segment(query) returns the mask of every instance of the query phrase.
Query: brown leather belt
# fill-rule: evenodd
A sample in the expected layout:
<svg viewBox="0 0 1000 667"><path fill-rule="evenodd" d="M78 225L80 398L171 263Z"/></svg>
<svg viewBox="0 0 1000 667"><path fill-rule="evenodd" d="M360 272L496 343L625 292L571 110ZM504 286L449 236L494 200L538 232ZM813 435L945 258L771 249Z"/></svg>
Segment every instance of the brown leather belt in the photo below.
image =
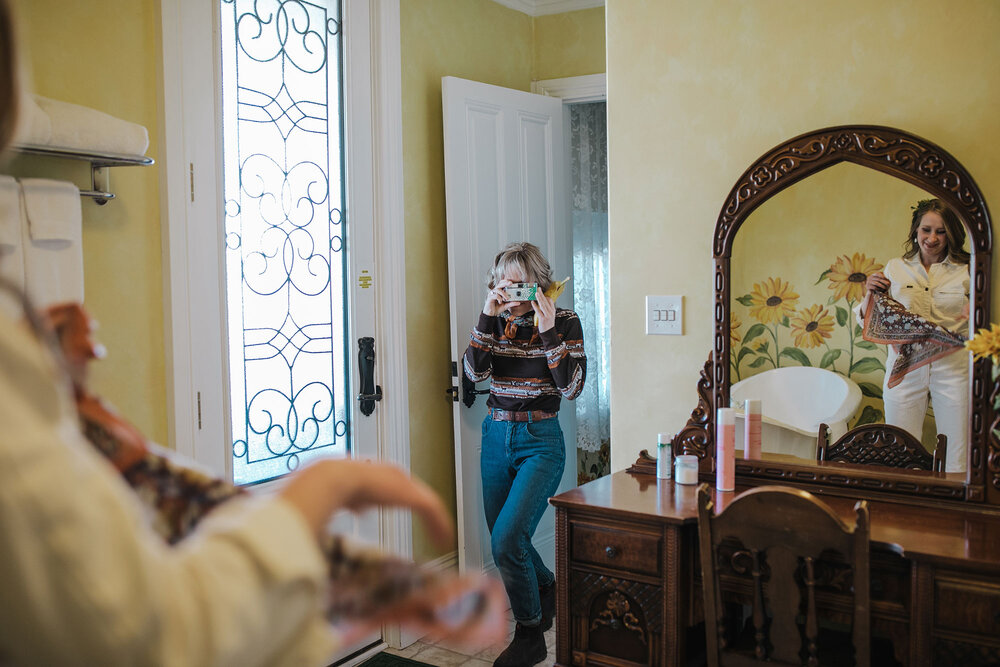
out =
<svg viewBox="0 0 1000 667"><path fill-rule="evenodd" d="M531 422L557 417L557 413L538 410L530 411L510 411L493 408L490 408L490 414L491 418L496 421Z"/></svg>

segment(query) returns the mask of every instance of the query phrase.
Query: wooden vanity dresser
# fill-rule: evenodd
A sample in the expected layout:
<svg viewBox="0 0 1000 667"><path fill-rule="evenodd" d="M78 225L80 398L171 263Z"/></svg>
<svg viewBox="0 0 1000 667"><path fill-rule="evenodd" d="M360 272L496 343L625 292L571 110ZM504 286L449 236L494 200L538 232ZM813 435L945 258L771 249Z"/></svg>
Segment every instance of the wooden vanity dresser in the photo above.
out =
<svg viewBox="0 0 1000 667"><path fill-rule="evenodd" d="M585 665L684 665L703 650L702 607L698 553L696 486L685 486L647 474L622 471L589 483L552 499L557 521L556 574L560 583L557 616L557 664L565 667ZM897 659L905 665L1000 665L1000 515L869 499L871 527L872 633L892 641ZM835 575L821 597L825 611L832 614L849 607L849 590L839 593ZM854 498L819 494L811 489L847 521L853 521ZM716 492L717 512L743 488L734 493ZM733 576L731 592L737 599L750 591Z"/></svg>

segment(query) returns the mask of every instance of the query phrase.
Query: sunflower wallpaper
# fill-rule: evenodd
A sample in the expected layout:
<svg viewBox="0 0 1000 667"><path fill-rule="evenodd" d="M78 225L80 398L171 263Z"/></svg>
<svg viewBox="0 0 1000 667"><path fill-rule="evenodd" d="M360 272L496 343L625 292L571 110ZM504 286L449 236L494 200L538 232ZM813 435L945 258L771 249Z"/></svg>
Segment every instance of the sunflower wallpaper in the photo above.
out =
<svg viewBox="0 0 1000 667"><path fill-rule="evenodd" d="M882 389L887 348L864 340L853 309L864 299L866 277L881 269L890 258L900 256L909 225L911 204L927 196L922 190L892 177L857 165L841 164L810 177L769 200L751 215L735 238L732 261L731 326L731 377L733 383L769 369L795 365L822 367L853 379L861 389L865 399L850 426L883 421ZM935 433L932 420L925 427L925 441Z"/></svg>

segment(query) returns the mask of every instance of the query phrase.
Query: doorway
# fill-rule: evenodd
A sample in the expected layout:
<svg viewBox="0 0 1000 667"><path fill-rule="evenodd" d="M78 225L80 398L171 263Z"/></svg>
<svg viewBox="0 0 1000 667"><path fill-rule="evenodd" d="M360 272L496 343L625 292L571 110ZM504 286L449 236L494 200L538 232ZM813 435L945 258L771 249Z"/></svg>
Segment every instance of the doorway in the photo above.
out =
<svg viewBox="0 0 1000 667"><path fill-rule="evenodd" d="M567 143L570 149L569 176L572 228L574 307L581 322L588 361L587 381L580 396L574 401L577 419L577 484L582 484L610 473L610 409L608 376L609 334L608 209L607 129L606 100L568 104Z"/></svg>

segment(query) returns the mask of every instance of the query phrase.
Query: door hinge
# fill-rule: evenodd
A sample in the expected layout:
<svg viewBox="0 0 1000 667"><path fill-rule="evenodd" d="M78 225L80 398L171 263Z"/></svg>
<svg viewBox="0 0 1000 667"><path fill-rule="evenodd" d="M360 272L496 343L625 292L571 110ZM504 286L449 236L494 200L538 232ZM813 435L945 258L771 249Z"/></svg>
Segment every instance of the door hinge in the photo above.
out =
<svg viewBox="0 0 1000 667"><path fill-rule="evenodd" d="M196 399L197 397L197 420L198 430L202 430L202 414L201 397L201 393L197 391Z"/></svg>

